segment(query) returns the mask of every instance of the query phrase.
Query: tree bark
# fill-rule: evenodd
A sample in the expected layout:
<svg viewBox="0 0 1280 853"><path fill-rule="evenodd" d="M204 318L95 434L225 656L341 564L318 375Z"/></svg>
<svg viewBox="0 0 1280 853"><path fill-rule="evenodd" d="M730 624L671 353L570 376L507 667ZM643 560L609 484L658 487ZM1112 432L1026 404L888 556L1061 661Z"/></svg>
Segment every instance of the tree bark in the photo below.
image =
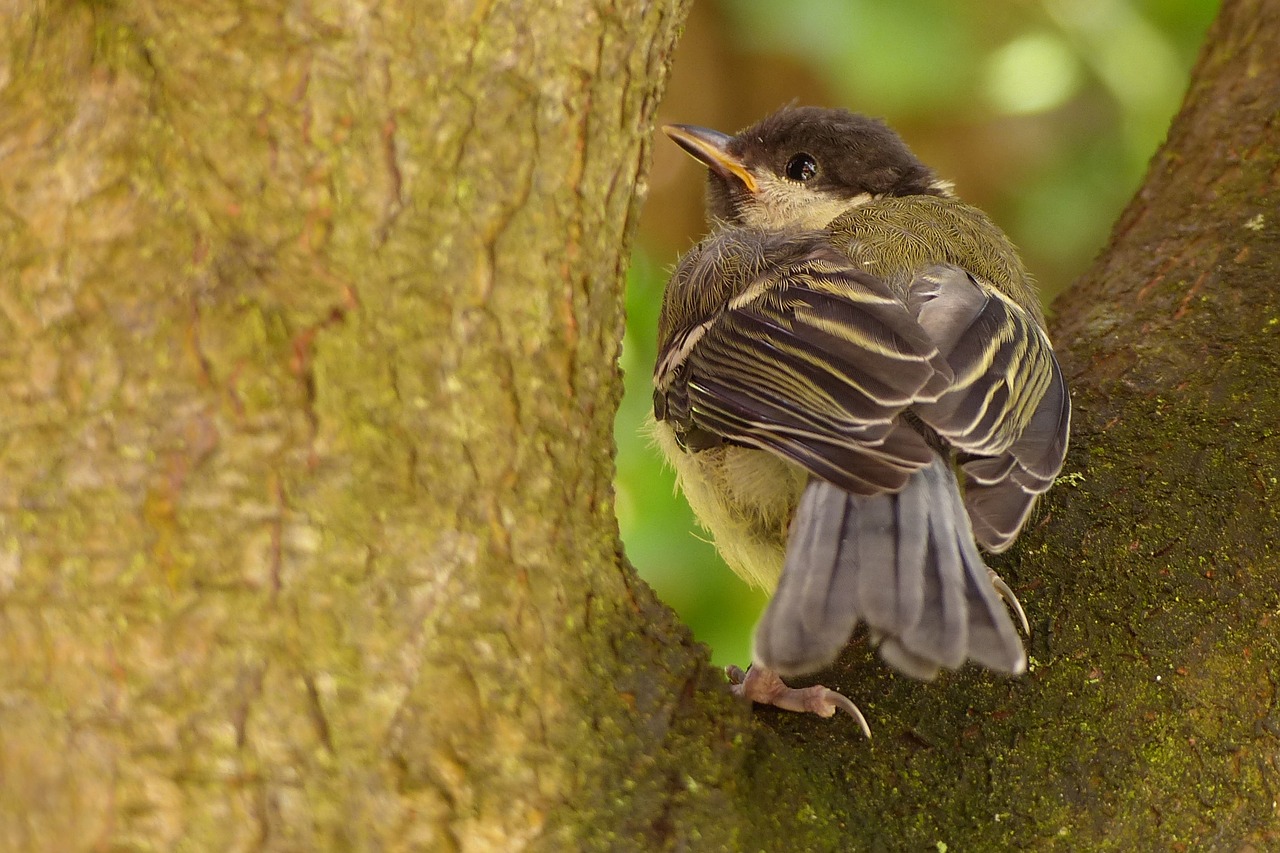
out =
<svg viewBox="0 0 1280 853"><path fill-rule="evenodd" d="M1020 546L998 563L1033 618L1032 672L1009 682L969 670L923 686L891 675L861 646L822 678L858 700L877 732L869 744L849 725L749 710L732 701L701 650L624 562L612 510L611 422L619 392L620 292L658 98L684 4L390 4L302 10L294 4L44 4L5 13L0 90L0 841L4 849L775 849L1263 847L1276 839L1276 556L1280 551L1280 144L1280 3L1228 0L1206 44L1184 107L1103 257L1058 307L1056 339L1075 393L1077 419L1067 473Z"/></svg>
<svg viewBox="0 0 1280 853"><path fill-rule="evenodd" d="M622 316L619 297L657 103L682 14L680 4L313 4L212 3L12 4L3 12L0 93L0 396L0 848L54 850L93 848L510 849L532 839L558 844L584 826L626 829L625 800L668 785L669 767L649 760L670 730L662 709L727 704L711 690L685 691L706 672L687 635L621 564L612 504L610 453ZM682 810L662 801L669 822Z"/></svg>

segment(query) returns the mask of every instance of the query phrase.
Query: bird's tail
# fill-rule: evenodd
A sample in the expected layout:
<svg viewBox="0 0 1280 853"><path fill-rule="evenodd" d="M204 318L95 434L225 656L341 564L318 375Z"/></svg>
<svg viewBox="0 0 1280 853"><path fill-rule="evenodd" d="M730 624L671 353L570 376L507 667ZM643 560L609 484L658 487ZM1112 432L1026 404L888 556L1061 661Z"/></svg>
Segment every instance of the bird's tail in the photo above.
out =
<svg viewBox="0 0 1280 853"><path fill-rule="evenodd" d="M754 660L784 674L810 673L834 661L859 621L866 621L884 659L899 671L919 679L932 679L941 667L957 668L969 659L997 671L1016 674L1026 670L1025 650L977 547L955 476L948 462L940 456L912 476L902 492L857 496L814 477L806 487L792 523L782 576L773 597L756 630Z"/></svg>

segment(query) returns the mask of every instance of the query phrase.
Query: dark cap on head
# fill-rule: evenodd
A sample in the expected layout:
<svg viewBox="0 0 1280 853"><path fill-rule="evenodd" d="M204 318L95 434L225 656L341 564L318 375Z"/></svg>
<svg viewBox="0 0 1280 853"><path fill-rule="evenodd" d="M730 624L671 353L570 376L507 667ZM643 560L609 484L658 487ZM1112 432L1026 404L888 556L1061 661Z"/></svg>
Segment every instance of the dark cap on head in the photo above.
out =
<svg viewBox="0 0 1280 853"><path fill-rule="evenodd" d="M811 187L837 189L854 194L865 192L877 195L937 194L933 172L917 159L895 131L879 120L844 110L806 107L785 107L735 135L727 149L750 166L764 166L782 175L789 161L797 153L808 153L818 162L819 170L810 183Z"/></svg>
<svg viewBox="0 0 1280 853"><path fill-rule="evenodd" d="M680 126L665 128L670 137L709 167L708 208L713 218L733 222L742 221L745 207L775 205L795 209L805 203L797 190L802 189L811 201L820 199L828 203L865 197L948 194L947 185L939 181L931 170L918 160L897 134L880 120L843 110L807 107L784 107L731 137L699 128ZM764 190L771 185L781 189L773 194Z"/></svg>

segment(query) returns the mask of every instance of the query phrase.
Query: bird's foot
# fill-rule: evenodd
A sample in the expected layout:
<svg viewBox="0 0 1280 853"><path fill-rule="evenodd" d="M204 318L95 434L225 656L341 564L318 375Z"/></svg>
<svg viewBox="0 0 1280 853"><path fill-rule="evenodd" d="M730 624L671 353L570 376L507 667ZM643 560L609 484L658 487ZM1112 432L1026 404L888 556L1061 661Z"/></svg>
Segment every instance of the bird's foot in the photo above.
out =
<svg viewBox="0 0 1280 853"><path fill-rule="evenodd" d="M792 688L785 684L776 672L759 666L750 666L746 672L736 666L727 666L726 673L731 682L731 692L756 703L775 706L784 710L802 713L812 713L825 718L833 716L837 710L842 710L856 720L867 738L871 738L871 731L865 718L855 704L841 694L819 685L802 688Z"/></svg>
<svg viewBox="0 0 1280 853"><path fill-rule="evenodd" d="M998 594L1016 613L1019 618L1024 634L1030 635L1029 623L1022 607L1016 596L1006 582L993 570L988 568L989 577Z"/></svg>

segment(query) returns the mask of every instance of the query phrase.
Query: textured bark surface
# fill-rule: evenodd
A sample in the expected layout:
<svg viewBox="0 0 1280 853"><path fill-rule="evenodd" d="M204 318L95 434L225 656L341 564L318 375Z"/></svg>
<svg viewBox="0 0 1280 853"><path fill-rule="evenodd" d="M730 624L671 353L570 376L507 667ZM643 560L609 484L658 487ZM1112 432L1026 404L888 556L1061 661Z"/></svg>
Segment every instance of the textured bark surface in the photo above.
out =
<svg viewBox="0 0 1280 853"><path fill-rule="evenodd" d="M1273 844L1280 712L1275 709L1280 533L1280 157L1280 10L1275 0L1229 0L1203 54L1184 110L1102 259L1058 308L1057 341L1076 393L1077 423L1068 472L1025 541L999 564L1034 619L1031 674L1010 682L967 671L926 686L892 676L862 648L823 678L857 700L876 728L870 744L850 724L745 710L620 556L610 486L621 282L656 103L683 7L671 5L379 4L16 4L0 27L0 749L0 847L7 849L764 849L1238 848Z"/></svg>
<svg viewBox="0 0 1280 853"><path fill-rule="evenodd" d="M416 4L190 3L8 3L0 15L0 849L246 849L509 849L530 838L562 839L589 815L626 811L626 801L667 785L672 771L650 760L702 665L681 628L621 569L612 502L610 451L622 320L619 296L653 118L681 13L678 3ZM654 625L659 638L638 642L619 622ZM649 799L672 822L682 811L667 796ZM595 822L621 829L627 814Z"/></svg>

